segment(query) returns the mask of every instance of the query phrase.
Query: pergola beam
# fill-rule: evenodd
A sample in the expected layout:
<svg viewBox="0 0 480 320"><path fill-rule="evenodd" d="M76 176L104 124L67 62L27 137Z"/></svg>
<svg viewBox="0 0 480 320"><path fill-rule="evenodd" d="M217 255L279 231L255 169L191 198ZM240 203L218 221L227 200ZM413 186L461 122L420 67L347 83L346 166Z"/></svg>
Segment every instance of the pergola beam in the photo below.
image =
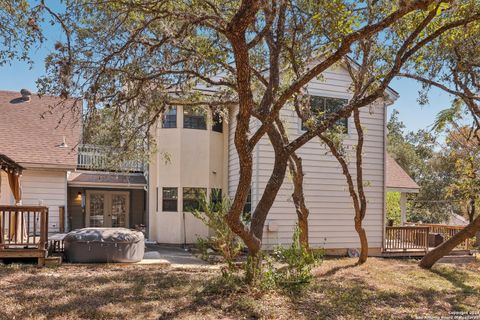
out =
<svg viewBox="0 0 480 320"><path fill-rule="evenodd" d="M2 170L8 173L12 173L12 172L19 175L23 173L24 167L21 166L13 160L7 156L3 154L0 154L0 170Z"/></svg>

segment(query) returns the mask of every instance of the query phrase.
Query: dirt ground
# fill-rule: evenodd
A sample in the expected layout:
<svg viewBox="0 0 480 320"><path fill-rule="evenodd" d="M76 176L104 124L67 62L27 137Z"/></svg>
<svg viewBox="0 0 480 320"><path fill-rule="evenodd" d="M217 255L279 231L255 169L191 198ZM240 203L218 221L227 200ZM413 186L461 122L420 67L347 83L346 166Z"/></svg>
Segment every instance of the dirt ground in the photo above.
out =
<svg viewBox="0 0 480 320"><path fill-rule="evenodd" d="M34 266L14 264L0 266L0 319L290 319L414 319L422 316L470 314L480 316L480 263L462 266L440 265L429 271L420 269L414 261L371 258L364 266L354 266L355 260L347 258L326 260L314 271L315 279L309 288L301 293L278 291L261 292L221 281L220 270L207 267L168 268L151 265L94 265L84 266L64 264L56 267L38 268Z"/></svg>

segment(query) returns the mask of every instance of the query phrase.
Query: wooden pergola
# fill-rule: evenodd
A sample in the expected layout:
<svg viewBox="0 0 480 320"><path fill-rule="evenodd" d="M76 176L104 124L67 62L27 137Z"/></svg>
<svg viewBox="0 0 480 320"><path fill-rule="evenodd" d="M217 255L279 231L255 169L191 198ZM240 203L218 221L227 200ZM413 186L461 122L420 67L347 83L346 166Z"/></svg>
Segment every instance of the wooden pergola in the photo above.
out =
<svg viewBox="0 0 480 320"><path fill-rule="evenodd" d="M0 171L4 171L8 174L9 186L15 199L15 205L0 205L0 259L7 258L37 258L39 266L44 264L47 253L46 249L48 238L48 208L43 206L21 206L21 199L20 177L24 168L6 155L0 153ZM0 192L1 190L1 178L0 180Z"/></svg>
<svg viewBox="0 0 480 320"><path fill-rule="evenodd" d="M24 168L6 155L0 153L0 170L2 170L8 173L22 174Z"/></svg>

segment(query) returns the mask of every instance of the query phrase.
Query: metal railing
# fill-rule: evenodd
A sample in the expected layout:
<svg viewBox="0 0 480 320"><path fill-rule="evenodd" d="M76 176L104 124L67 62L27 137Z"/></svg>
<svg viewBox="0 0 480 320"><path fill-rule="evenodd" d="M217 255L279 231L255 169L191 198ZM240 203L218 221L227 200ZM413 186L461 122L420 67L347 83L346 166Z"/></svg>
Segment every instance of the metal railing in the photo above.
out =
<svg viewBox="0 0 480 320"><path fill-rule="evenodd" d="M119 152L107 147L83 144L78 146L78 161L77 168L80 169L98 171L108 171L131 172L144 172L144 164L140 161L134 160L122 161L118 161L115 159Z"/></svg>

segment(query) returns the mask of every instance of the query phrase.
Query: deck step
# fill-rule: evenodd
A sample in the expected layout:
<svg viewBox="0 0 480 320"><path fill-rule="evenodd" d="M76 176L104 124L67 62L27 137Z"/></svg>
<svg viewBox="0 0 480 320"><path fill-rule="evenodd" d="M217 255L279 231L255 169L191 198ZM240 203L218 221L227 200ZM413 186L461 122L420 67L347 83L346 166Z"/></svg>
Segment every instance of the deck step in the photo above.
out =
<svg viewBox="0 0 480 320"><path fill-rule="evenodd" d="M45 265L48 266L52 266L61 265L62 263L62 257L58 256L50 256L46 258L45 259Z"/></svg>
<svg viewBox="0 0 480 320"><path fill-rule="evenodd" d="M448 255L449 256L459 256L472 255L472 252L469 250L455 250L451 251Z"/></svg>
<svg viewBox="0 0 480 320"><path fill-rule="evenodd" d="M442 258L437 262L440 263L459 264L468 264L476 261L476 257L473 255L468 254L466 255L462 255L456 254L454 255L449 255Z"/></svg>

